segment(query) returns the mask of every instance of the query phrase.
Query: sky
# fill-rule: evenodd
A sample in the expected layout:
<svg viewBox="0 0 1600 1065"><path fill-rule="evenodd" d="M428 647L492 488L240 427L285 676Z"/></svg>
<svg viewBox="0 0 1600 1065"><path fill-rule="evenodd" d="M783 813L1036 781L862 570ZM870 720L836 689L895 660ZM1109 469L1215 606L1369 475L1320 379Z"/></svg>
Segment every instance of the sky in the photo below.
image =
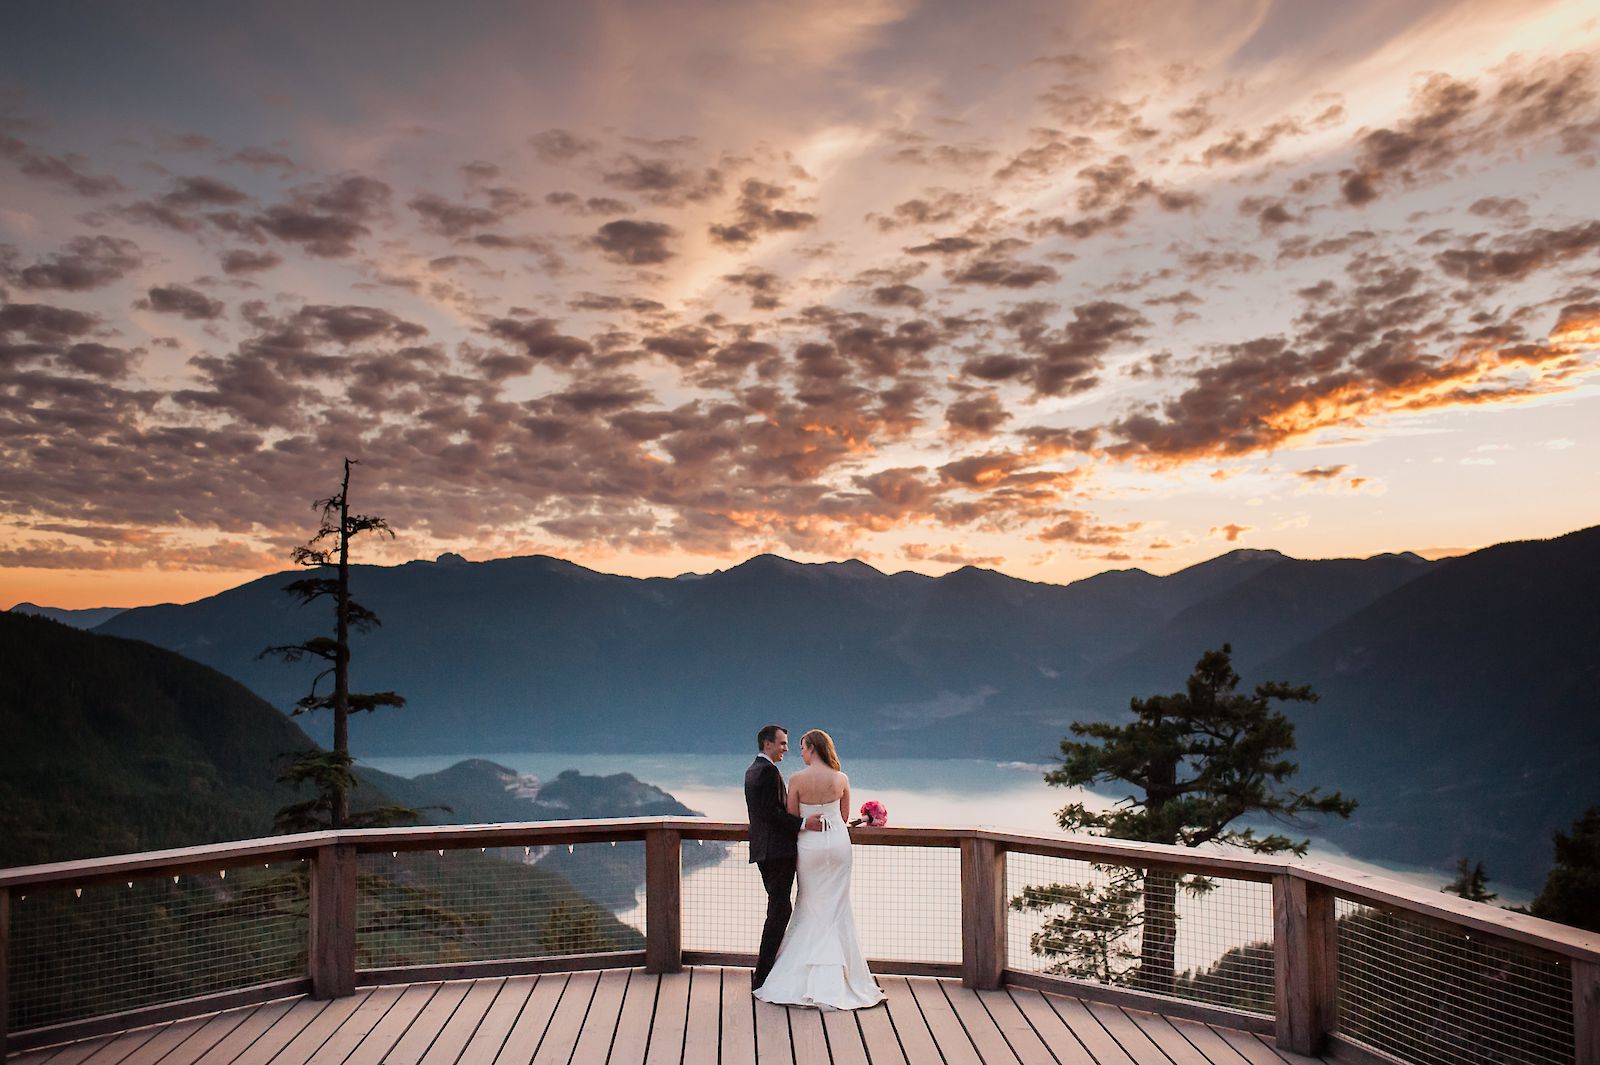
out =
<svg viewBox="0 0 1600 1065"><path fill-rule="evenodd" d="M0 41L0 602L81 607L193 600L287 566L352 457L354 509L388 518L397 537L359 541L359 562L548 553L609 572L657 576L722 568L761 552L939 574L969 563L1052 583L1133 565L1164 574L1235 548L1270 548L1308 559L1411 550L1431 557L1589 527L1600 515L1600 15L1586 2L1095 2L387 3L14 5Z"/></svg>

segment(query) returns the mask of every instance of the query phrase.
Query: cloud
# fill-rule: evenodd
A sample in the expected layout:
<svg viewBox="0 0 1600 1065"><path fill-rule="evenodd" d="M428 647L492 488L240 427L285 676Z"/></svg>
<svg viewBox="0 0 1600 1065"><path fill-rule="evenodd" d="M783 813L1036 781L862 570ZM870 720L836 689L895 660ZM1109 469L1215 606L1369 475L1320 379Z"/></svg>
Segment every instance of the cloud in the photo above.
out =
<svg viewBox="0 0 1600 1065"><path fill-rule="evenodd" d="M493 319L488 324L487 331L493 338L514 344L520 351L514 355L497 354L486 356L479 360L479 366L493 380L531 372L536 364L549 362L566 367L593 352L592 345L583 339L560 333L554 320L514 310L513 317Z"/></svg>
<svg viewBox="0 0 1600 1065"><path fill-rule="evenodd" d="M779 306L785 286L780 275L751 266L740 273L725 275L721 279L732 285L746 289L750 295L752 310L773 310Z"/></svg>
<svg viewBox="0 0 1600 1065"><path fill-rule="evenodd" d="M743 247L753 243L764 234L799 231L813 226L817 220L815 214L787 209L777 205L793 191L788 188L748 178L743 182L734 220L728 223L708 226L713 241L728 246Z"/></svg>
<svg viewBox="0 0 1600 1065"><path fill-rule="evenodd" d="M582 197L575 193L564 191L553 191L545 195L544 202L568 213L582 216L601 215L619 215L632 213L633 208L629 203L610 197Z"/></svg>
<svg viewBox="0 0 1600 1065"><path fill-rule="evenodd" d="M301 168L293 159L283 153L257 147L247 147L225 158L223 162L243 166L256 170L276 170L284 174L296 172Z"/></svg>
<svg viewBox="0 0 1600 1065"><path fill-rule="evenodd" d="M1159 465L1244 454L1283 446L1334 426L1355 425L1383 415L1524 399L1569 389L1577 378L1600 370L1591 354L1600 348L1600 304L1572 304L1563 308L1545 343L1509 343L1516 331L1502 328L1482 337L1467 336L1452 353L1435 355L1425 349L1422 336L1406 328L1429 297L1412 292L1386 304L1355 297L1355 303L1310 317L1298 345L1278 336L1226 345L1219 360L1196 369L1183 392L1102 428L1119 441L1104 448L1112 458L1141 458Z"/></svg>
<svg viewBox="0 0 1600 1065"><path fill-rule="evenodd" d="M980 201L972 194L945 189L929 189L921 196L896 204L886 216L874 213L865 216L884 232L907 227L949 224L962 218L980 208Z"/></svg>
<svg viewBox="0 0 1600 1065"><path fill-rule="evenodd" d="M1225 525L1211 527L1207 535L1216 536L1220 534L1230 543L1237 542L1242 535L1253 530L1253 527L1230 523Z"/></svg>
<svg viewBox="0 0 1600 1065"><path fill-rule="evenodd" d="M220 264L225 273L236 276L258 273L272 268L281 264L283 260L280 256L269 252L256 252L244 249L233 249L223 254Z"/></svg>
<svg viewBox="0 0 1600 1065"><path fill-rule="evenodd" d="M705 201L721 193L724 186L723 174L718 170L710 167L700 171L666 158L642 158L630 153L623 156L613 164L613 168L601 174L601 180L611 187L638 194L652 203L663 206L681 206L688 203Z"/></svg>
<svg viewBox="0 0 1600 1065"><path fill-rule="evenodd" d="M894 307L921 308L926 301L926 294L920 289L907 283L873 288L869 294L870 301L879 306Z"/></svg>
<svg viewBox="0 0 1600 1065"><path fill-rule="evenodd" d="M311 255L326 258L341 258L353 254L356 240L371 234L369 223L386 213L392 194L390 186L377 179L355 174L349 174L325 182L303 186L293 190L288 202L270 207L250 220L251 225L281 240L299 245Z"/></svg>
<svg viewBox="0 0 1600 1065"><path fill-rule="evenodd" d="M1007 560L1000 556L986 556L971 554L958 545L950 544L935 546L923 543L908 543L902 547L902 556L909 560L919 562L930 562L947 565L993 568L1006 564Z"/></svg>
<svg viewBox="0 0 1600 1065"><path fill-rule="evenodd" d="M1410 113L1392 126L1360 131L1356 143L1355 167L1342 171L1340 189L1346 203L1360 207L1382 196L1396 181L1410 186L1443 174L1463 156L1501 151L1523 142L1554 134L1563 152L1576 155L1590 150L1600 132L1600 121L1593 116L1597 93L1597 64L1592 56L1577 53L1555 58L1540 58L1528 65L1502 68L1499 82L1488 88L1438 72L1427 78L1413 94Z"/></svg>
<svg viewBox="0 0 1600 1065"><path fill-rule="evenodd" d="M983 392L956 400L947 407L945 413L947 424L957 437L982 438L992 436L1000 430L1013 416L1001 406L998 396L993 392Z"/></svg>
<svg viewBox="0 0 1600 1065"><path fill-rule="evenodd" d="M1024 263L1014 259L991 257L977 259L949 272L947 276L954 284L974 284L990 287L1025 289L1060 281L1060 273L1049 265Z"/></svg>
<svg viewBox="0 0 1600 1065"><path fill-rule="evenodd" d="M1600 221L1593 221L1558 230L1536 229L1512 234L1486 250L1475 247L1449 249L1435 256L1435 261L1444 272L1467 281L1492 285L1521 280L1538 271L1568 260L1589 255L1600 249Z"/></svg>
<svg viewBox="0 0 1600 1065"><path fill-rule="evenodd" d="M676 254L667 246L667 241L676 236L678 231L665 223L622 219L603 224L591 242L613 261L629 265L655 265L666 261Z"/></svg>
<svg viewBox="0 0 1600 1065"><path fill-rule="evenodd" d="M151 287L147 297L136 302L135 307L162 313L173 313L192 320L210 320L223 316L224 304L219 300L213 299L198 291L178 284Z"/></svg>
<svg viewBox="0 0 1600 1065"><path fill-rule="evenodd" d="M1119 525L1101 523L1086 512L1079 510L1064 510L1054 516L1060 519L1036 534L1034 538L1047 542L1066 542L1089 546L1116 546L1124 543L1129 535L1142 527L1142 523L1136 522Z"/></svg>
<svg viewBox="0 0 1600 1065"><path fill-rule="evenodd" d="M82 169L87 160L75 155L57 156L32 149L24 142L12 136L0 134L0 157L12 161L23 175L39 181L64 187L84 197L98 197L125 189L122 183L113 177L89 174Z"/></svg>
<svg viewBox="0 0 1600 1065"><path fill-rule="evenodd" d="M529 142L540 160L547 163L564 163L595 152L599 147L599 143L563 129L550 129L530 137Z"/></svg>
<svg viewBox="0 0 1600 1065"><path fill-rule="evenodd" d="M69 291L85 291L101 287L123 277L143 264L143 255L139 246L129 240L105 235L75 238L61 251L47 259L7 274L7 279L24 289L53 289Z"/></svg>
<svg viewBox="0 0 1600 1065"><path fill-rule="evenodd" d="M963 237L944 237L924 244L906 248L906 253L914 255L925 255L934 254L941 255L962 254L983 247L980 242Z"/></svg>

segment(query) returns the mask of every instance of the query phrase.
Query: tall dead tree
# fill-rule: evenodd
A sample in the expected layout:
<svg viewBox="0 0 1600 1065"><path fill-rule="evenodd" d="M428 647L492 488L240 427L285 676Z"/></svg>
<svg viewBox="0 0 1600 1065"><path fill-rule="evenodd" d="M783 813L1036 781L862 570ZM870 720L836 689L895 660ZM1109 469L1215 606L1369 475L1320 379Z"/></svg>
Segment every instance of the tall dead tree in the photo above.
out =
<svg viewBox="0 0 1600 1065"><path fill-rule="evenodd" d="M295 703L294 715L327 708L333 711L333 750L309 752L297 758L280 779L292 783L312 783L318 790L315 798L280 809L275 822L281 832L383 824L416 813L396 806L364 811L352 819L348 797L356 782L349 747L349 714L404 705L405 699L393 691L370 693L350 692L350 631L366 632L381 623L376 615L350 596L350 543L356 536L372 531L395 536L384 517L351 513L349 502L351 470L357 461L345 458L340 492L312 504L322 517L319 530L307 544L294 548L292 558L295 564L324 571L333 567L336 574L306 577L290 583L284 590L304 605L329 596L334 601L334 637L315 636L299 644L269 647L261 655L276 655L291 663L312 657L328 664L313 679L310 692ZM333 690L323 693L321 685L331 676Z"/></svg>

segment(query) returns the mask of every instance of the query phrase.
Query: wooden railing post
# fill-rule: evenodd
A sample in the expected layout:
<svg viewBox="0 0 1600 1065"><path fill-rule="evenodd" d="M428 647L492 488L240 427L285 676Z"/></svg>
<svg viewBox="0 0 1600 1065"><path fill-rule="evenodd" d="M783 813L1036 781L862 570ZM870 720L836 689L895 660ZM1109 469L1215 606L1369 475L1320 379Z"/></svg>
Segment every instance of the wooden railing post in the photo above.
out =
<svg viewBox="0 0 1600 1065"><path fill-rule="evenodd" d="M1579 1065L1600 1065L1600 963L1574 958L1571 962L1573 997L1573 1014L1575 1034L1575 1062Z"/></svg>
<svg viewBox="0 0 1600 1065"><path fill-rule="evenodd" d="M645 970L649 973L674 973L682 970L681 865L681 835L677 830L652 828L646 831L645 846L646 935Z"/></svg>
<svg viewBox="0 0 1600 1065"><path fill-rule="evenodd" d="M9 1013L8 980L10 936L10 888L0 887L0 1062L5 1059L7 1052L8 1020Z"/></svg>
<svg viewBox="0 0 1600 1065"><path fill-rule="evenodd" d="M1007 953L1006 942L1005 852L995 841L981 838L961 838L960 843L960 863L962 938L962 978L964 986L975 989L994 989L1000 987Z"/></svg>
<svg viewBox="0 0 1600 1065"><path fill-rule="evenodd" d="M1308 1056L1319 1055L1336 1024L1337 986L1337 932L1333 891L1290 873L1273 877L1275 1008L1276 1041L1279 1048Z"/></svg>
<svg viewBox="0 0 1600 1065"><path fill-rule="evenodd" d="M357 896L357 858L354 844L335 843L318 846L310 860L308 969L315 999L329 999L352 995L355 989Z"/></svg>

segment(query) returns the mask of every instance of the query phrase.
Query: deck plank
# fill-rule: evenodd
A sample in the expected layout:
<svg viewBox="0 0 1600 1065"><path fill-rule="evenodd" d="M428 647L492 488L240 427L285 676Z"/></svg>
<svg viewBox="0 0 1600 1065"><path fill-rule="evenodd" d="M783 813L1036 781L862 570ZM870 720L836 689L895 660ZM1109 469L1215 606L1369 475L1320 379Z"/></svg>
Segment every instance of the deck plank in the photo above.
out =
<svg viewBox="0 0 1600 1065"><path fill-rule="evenodd" d="M1064 1065L1096 1065L1095 1060L1084 1047L1065 1022L1052 1007L1043 993L1026 988L1008 988L1007 993L1058 1061Z"/></svg>
<svg viewBox="0 0 1600 1065"><path fill-rule="evenodd" d="M136 1049L119 1060L119 1065L152 1065L203 1028L210 1021L211 1017L198 1017L179 1020L157 1026L148 1039Z"/></svg>
<svg viewBox="0 0 1600 1065"><path fill-rule="evenodd" d="M162 1026L148 1026L115 1035L88 1056L82 1059L83 1065L115 1065L157 1036Z"/></svg>
<svg viewBox="0 0 1600 1065"><path fill-rule="evenodd" d="M424 983L407 986L401 996L350 1052L345 1065L379 1065L402 1037L421 1011L440 989L441 985L436 983Z"/></svg>
<svg viewBox="0 0 1600 1065"><path fill-rule="evenodd" d="M382 1060L382 1065L420 1065L421 1059L464 999L470 987L470 981L450 981L442 983L396 1044Z"/></svg>
<svg viewBox="0 0 1600 1065"><path fill-rule="evenodd" d="M748 969L705 966L658 978L635 968L377 987L329 1002L302 997L193 1017L16 1055L4 1065L460 1065L494 1060L503 1065L870 1065L1146 1065L1327 1065L1322 1059L1278 1051L1268 1035L1018 987L976 993L949 979L883 976L884 1009L824 1011L770 1005L750 997Z"/></svg>
<svg viewBox="0 0 1600 1065"><path fill-rule="evenodd" d="M626 989L612 1047L608 1065L642 1065L647 1050L659 984L659 977L639 969L629 970Z"/></svg>
<svg viewBox="0 0 1600 1065"><path fill-rule="evenodd" d="M208 1051L263 1007L250 1006L227 1011L196 1019L199 1023L197 1028L180 1042L164 1050L159 1060L162 1065L189 1065ZM142 1061L136 1065L145 1065Z"/></svg>
<svg viewBox="0 0 1600 1065"><path fill-rule="evenodd" d="M697 967L691 971L691 978L682 1061L686 1063L697 1062L717 1063L720 1030L721 992L721 971L713 967Z"/></svg>
<svg viewBox="0 0 1600 1065"><path fill-rule="evenodd" d="M755 1035L751 991L751 971L743 968L727 968L722 973L721 1019L721 1046L720 1065L755 1065L756 1057Z"/></svg>
<svg viewBox="0 0 1600 1065"><path fill-rule="evenodd" d="M821 1015L832 1065L869 1065L869 1060L860 1026L857 1021L857 1011L825 1010Z"/></svg>
<svg viewBox="0 0 1600 1065"><path fill-rule="evenodd" d="M1132 1058L1105 1029L1082 1001L1074 997L1051 995L1046 995L1045 999L1080 1042L1100 1065L1137 1065Z"/></svg>
<svg viewBox="0 0 1600 1065"><path fill-rule="evenodd" d="M49 1062L64 1065L76 1065L111 1042L116 1036L105 1036L96 1038L80 1040L60 1047L46 1048L38 1052L27 1055L25 1060L31 1063ZM12 1059L8 1059L7 1065L13 1065Z"/></svg>
<svg viewBox="0 0 1600 1065"><path fill-rule="evenodd" d="M310 1061L319 1065L341 1065L376 1026L383 1022L389 1012L408 990L404 984L374 988L352 1015L345 1020L320 1047Z"/></svg>
<svg viewBox="0 0 1600 1065"><path fill-rule="evenodd" d="M889 1008L886 1004L858 1011L855 1015L859 1024L864 1045L872 1065L904 1065L906 1058L891 1021Z"/></svg>
<svg viewBox="0 0 1600 1065"><path fill-rule="evenodd" d="M910 988L931 1034L946 1065L985 1065L953 1009L940 988L940 980L921 977L906 977L906 983Z"/></svg>
<svg viewBox="0 0 1600 1065"><path fill-rule="evenodd" d="M1086 1006L1129 1057L1138 1062L1160 1061L1165 1058L1165 1054L1146 1032L1125 1013L1114 1005L1101 1002L1087 1002Z"/></svg>
<svg viewBox="0 0 1600 1065"><path fill-rule="evenodd" d="M1283 1060L1273 1048L1269 1047L1250 1033L1211 1024L1212 1030L1245 1059L1255 1065L1282 1065Z"/></svg>
<svg viewBox="0 0 1600 1065"><path fill-rule="evenodd" d="M504 979L482 979L471 983L462 1001L421 1059L423 1065L454 1065L493 1005L505 983Z"/></svg>
<svg viewBox="0 0 1600 1065"><path fill-rule="evenodd" d="M1168 1017L1168 1022L1202 1052L1215 1065L1247 1065L1247 1060L1230 1046L1211 1027L1198 1022Z"/></svg>
<svg viewBox="0 0 1600 1065"><path fill-rule="evenodd" d="M664 973L660 978L654 1019L652 1023L646 1061L648 1065L681 1065L684 1041L690 979L690 972Z"/></svg>
<svg viewBox="0 0 1600 1065"><path fill-rule="evenodd" d="M533 1060L534 1065L568 1065L586 1019L598 982L598 973L594 971L572 973L558 1005L551 1019Z"/></svg>
<svg viewBox="0 0 1600 1065"><path fill-rule="evenodd" d="M187 1056L187 1046L179 1048L181 1054L174 1056L193 1065L226 1065L230 1063L292 1008L296 1000L288 999L269 1003L256 1008L222 1038L193 1057Z"/></svg>
<svg viewBox="0 0 1600 1065"><path fill-rule="evenodd" d="M785 1007L752 998L756 1047L756 1059L759 1065L793 1065L794 1059L788 1012Z"/></svg>
<svg viewBox="0 0 1600 1065"><path fill-rule="evenodd" d="M530 976L512 976L506 980L458 1059L472 1065L495 1060L540 977Z"/></svg>
<svg viewBox="0 0 1600 1065"><path fill-rule="evenodd" d="M330 1005L330 1001L300 998L274 1023L236 1057L232 1059L233 1065L265 1065Z"/></svg>
<svg viewBox="0 0 1600 1065"><path fill-rule="evenodd" d="M939 1053L933 1036L917 1004L905 977L883 976L878 980L885 993L890 1023L907 1062L918 1063L939 1061Z"/></svg>
<svg viewBox="0 0 1600 1065"><path fill-rule="evenodd" d="M599 1065L606 1062L617 1029L629 975L628 970L614 969L600 974L583 1027L570 1059L576 1065Z"/></svg>
<svg viewBox="0 0 1600 1065"><path fill-rule="evenodd" d="M1176 1065L1211 1065L1210 1060L1191 1043L1161 1015L1125 1008L1122 1012Z"/></svg>
<svg viewBox="0 0 1600 1065"><path fill-rule="evenodd" d="M1013 1052L1024 1065L1055 1065L1056 1059L1010 996L1003 990L980 991L977 994Z"/></svg>
<svg viewBox="0 0 1600 1065"><path fill-rule="evenodd" d="M953 981L940 981L938 984L985 1065L1017 1065L1019 1060L976 992Z"/></svg>
<svg viewBox="0 0 1600 1065"><path fill-rule="evenodd" d="M795 1065L830 1065L830 1058L825 1034L820 1013L816 1009L787 1008L793 1047Z"/></svg>
<svg viewBox="0 0 1600 1065"><path fill-rule="evenodd" d="M1326 1059L1318 1057L1310 1057L1277 1047L1275 1040L1259 1033L1255 1033L1255 1038L1271 1050L1280 1058L1292 1065L1324 1065Z"/></svg>
<svg viewBox="0 0 1600 1065"><path fill-rule="evenodd" d="M535 985L495 1059L496 1065L526 1065L531 1061L541 1042L565 989L567 974L548 974L540 977Z"/></svg>
<svg viewBox="0 0 1600 1065"><path fill-rule="evenodd" d="M359 991L353 995L329 1001L325 1004L325 1008L270 1059L275 1065L304 1065L346 1020L350 1018L369 995L369 991Z"/></svg>

